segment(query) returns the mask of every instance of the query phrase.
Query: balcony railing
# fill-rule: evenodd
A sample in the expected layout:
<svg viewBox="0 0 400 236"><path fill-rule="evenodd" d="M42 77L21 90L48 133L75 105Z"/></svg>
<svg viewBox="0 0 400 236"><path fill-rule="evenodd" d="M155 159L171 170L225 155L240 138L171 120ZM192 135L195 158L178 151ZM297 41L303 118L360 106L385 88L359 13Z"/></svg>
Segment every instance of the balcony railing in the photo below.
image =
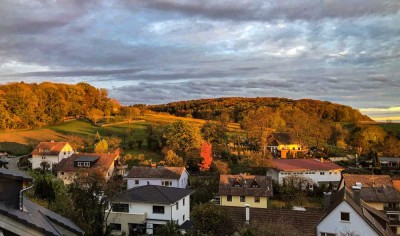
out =
<svg viewBox="0 0 400 236"><path fill-rule="evenodd" d="M384 210L387 211L400 211L400 207L398 206L384 206Z"/></svg>

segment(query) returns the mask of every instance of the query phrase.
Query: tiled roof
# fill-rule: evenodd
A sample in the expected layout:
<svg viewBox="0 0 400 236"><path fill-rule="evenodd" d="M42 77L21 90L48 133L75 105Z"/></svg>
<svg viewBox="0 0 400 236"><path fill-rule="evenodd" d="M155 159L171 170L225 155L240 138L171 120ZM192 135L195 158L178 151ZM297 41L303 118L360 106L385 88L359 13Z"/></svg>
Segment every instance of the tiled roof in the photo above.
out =
<svg viewBox="0 0 400 236"><path fill-rule="evenodd" d="M332 198L330 208L329 206L324 217L319 221L321 221L333 211L341 202L346 201L365 221L367 223L375 230L378 235L385 236L389 236L394 235L390 228L386 230L384 228L379 222L388 222L387 216L383 213L368 205L365 201L361 200L359 205L355 202L353 198L354 196L352 191L347 188L343 188L335 193Z"/></svg>
<svg viewBox="0 0 400 236"><path fill-rule="evenodd" d="M194 192L194 190L188 189L170 187L151 185L145 185L143 186L135 187L119 193L115 195L114 202L138 202L151 203L168 204L172 204Z"/></svg>
<svg viewBox="0 0 400 236"><path fill-rule="evenodd" d="M393 185L398 192L400 192L400 180L398 179L394 179L392 180L393 184Z"/></svg>
<svg viewBox="0 0 400 236"><path fill-rule="evenodd" d="M93 157L98 158L98 160L91 169L92 168L101 168L105 170L108 170L111 165L112 165L114 161L118 156L117 154L108 154L86 153L76 153L71 156L67 158L62 159L57 166L53 169L56 171L64 171L64 172L81 170L85 168L83 168L75 167L74 164L75 160L76 160L83 157Z"/></svg>
<svg viewBox="0 0 400 236"><path fill-rule="evenodd" d="M0 168L0 176L3 176L7 178L15 178L22 179L26 181L30 181L34 179L33 178L24 172L16 170L12 170L3 168Z"/></svg>
<svg viewBox="0 0 400 236"><path fill-rule="evenodd" d="M328 160L323 160L323 161L316 159L274 159L276 160L272 160L272 165L273 163L274 168L282 171L294 171L315 170L343 170L344 168Z"/></svg>
<svg viewBox="0 0 400 236"><path fill-rule="evenodd" d="M343 174L344 183L347 188L351 188L353 186L358 182L362 184L361 193L361 199L367 202L379 202L383 203L396 202L400 202L400 195L393 185L391 178L387 175L361 175L347 174Z"/></svg>
<svg viewBox="0 0 400 236"><path fill-rule="evenodd" d="M253 175L221 175L219 185L219 194L222 195L245 196L269 197L273 195L272 188L272 182L271 177L267 176Z"/></svg>
<svg viewBox="0 0 400 236"><path fill-rule="evenodd" d="M258 225L262 227L269 224L284 224L291 228L300 233L297 235L308 236L314 236L316 233L316 226L320 219L323 217L324 213L322 210L315 210L299 211L287 209L272 209L254 208L250 208L250 225ZM223 206L222 208L226 210L228 215L231 216L236 226L239 227L243 226L245 223L245 213L246 209L242 207L235 207Z"/></svg>
<svg viewBox="0 0 400 236"><path fill-rule="evenodd" d="M162 166L152 167L138 166L134 166L129 172L127 176L127 178L153 178L174 179L179 179L184 171L186 171L186 167L168 167Z"/></svg>
<svg viewBox="0 0 400 236"><path fill-rule="evenodd" d="M84 235L84 231L82 230L71 221L51 211L32 202L28 199L24 197L23 204L24 202L24 211L13 207L4 203L0 203L0 214L14 219L15 220L20 222L29 227L35 228L41 231L46 235L50 235L61 236L63 235L51 222L59 224L71 231L79 235Z"/></svg>
<svg viewBox="0 0 400 236"><path fill-rule="evenodd" d="M68 142L40 142L32 152L31 155L58 155L65 146L66 144L67 146Z"/></svg>

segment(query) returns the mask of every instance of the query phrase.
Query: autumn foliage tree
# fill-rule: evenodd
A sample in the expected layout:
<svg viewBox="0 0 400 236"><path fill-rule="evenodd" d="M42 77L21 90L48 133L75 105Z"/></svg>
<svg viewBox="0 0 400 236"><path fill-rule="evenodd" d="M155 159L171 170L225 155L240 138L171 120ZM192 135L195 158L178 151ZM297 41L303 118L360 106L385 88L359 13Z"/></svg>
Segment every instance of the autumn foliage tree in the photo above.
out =
<svg viewBox="0 0 400 236"><path fill-rule="evenodd" d="M201 153L200 155L202 158L202 162L200 165L200 170L203 171L209 170L213 159L212 156L212 148L211 144L207 142L203 142L202 145L201 149Z"/></svg>

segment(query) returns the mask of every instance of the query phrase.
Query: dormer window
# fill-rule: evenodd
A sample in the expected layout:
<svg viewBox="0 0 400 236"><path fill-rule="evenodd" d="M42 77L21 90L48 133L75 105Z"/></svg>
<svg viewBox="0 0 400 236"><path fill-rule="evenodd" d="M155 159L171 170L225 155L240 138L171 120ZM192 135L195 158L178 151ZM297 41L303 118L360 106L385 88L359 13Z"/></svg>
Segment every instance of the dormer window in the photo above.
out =
<svg viewBox="0 0 400 236"><path fill-rule="evenodd" d="M90 162L84 162L84 167L90 167Z"/></svg>
<svg viewBox="0 0 400 236"><path fill-rule="evenodd" d="M257 179L254 179L251 185L251 188L259 188L260 187L256 180Z"/></svg>
<svg viewBox="0 0 400 236"><path fill-rule="evenodd" d="M77 162L77 166L80 167L82 167L82 162Z"/></svg>
<svg viewBox="0 0 400 236"><path fill-rule="evenodd" d="M233 183L233 187L242 187L240 182L239 179L236 179Z"/></svg>

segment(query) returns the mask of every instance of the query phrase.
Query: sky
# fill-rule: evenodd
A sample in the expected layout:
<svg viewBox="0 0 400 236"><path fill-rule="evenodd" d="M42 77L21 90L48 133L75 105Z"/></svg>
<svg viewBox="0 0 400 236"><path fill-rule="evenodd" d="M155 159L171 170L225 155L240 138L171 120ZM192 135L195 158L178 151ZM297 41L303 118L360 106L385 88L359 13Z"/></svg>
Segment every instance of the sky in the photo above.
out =
<svg viewBox="0 0 400 236"><path fill-rule="evenodd" d="M221 97L285 97L294 99L309 98L349 105L378 120L400 121L400 1L396 0L230 0L37 0L1 0L0 15L0 83L25 81L39 83L43 81L62 83L86 82L100 88L106 88L110 96L117 99L123 104L159 104L182 100Z"/></svg>

